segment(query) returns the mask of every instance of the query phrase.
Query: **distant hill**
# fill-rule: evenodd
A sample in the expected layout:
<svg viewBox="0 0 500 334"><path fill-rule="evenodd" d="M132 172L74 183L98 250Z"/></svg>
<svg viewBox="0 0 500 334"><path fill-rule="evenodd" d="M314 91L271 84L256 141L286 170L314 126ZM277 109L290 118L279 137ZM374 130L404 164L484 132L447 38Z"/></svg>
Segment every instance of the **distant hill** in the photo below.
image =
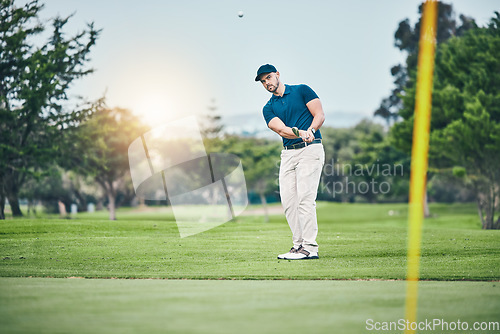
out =
<svg viewBox="0 0 500 334"><path fill-rule="evenodd" d="M246 114L222 115L222 121L225 126L225 132L238 135L243 136L273 139L280 140L279 136L267 128L265 122L261 113L248 113ZM373 119L373 116L368 116L360 112L353 112L336 111L332 112L326 112L325 126L340 128L348 128L355 125L365 118ZM374 119L376 121L380 120Z"/></svg>

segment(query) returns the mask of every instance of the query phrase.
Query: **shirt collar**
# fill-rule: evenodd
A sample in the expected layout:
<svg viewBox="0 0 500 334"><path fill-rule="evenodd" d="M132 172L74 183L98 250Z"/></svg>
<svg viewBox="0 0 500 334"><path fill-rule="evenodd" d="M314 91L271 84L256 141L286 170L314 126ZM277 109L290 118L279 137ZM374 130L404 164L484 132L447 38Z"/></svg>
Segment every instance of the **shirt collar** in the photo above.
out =
<svg viewBox="0 0 500 334"><path fill-rule="evenodd" d="M285 84L285 92L284 90L283 96L288 94L290 93L290 90L289 85ZM273 94L272 97L273 99L277 99L282 97L282 96L278 96Z"/></svg>

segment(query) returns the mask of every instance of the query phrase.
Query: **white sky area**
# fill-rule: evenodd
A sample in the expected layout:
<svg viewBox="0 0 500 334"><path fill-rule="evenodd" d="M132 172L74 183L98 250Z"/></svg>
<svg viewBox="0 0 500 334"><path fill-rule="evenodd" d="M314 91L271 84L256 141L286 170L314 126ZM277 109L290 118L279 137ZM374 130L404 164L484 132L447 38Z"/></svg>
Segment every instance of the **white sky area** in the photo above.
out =
<svg viewBox="0 0 500 334"><path fill-rule="evenodd" d="M393 86L390 68L406 58L394 45L394 34L401 20L409 18L412 25L417 21L419 0L290 1L292 0L254 1L202 1L46 0L40 16L44 19L74 14L65 31L71 34L84 28L86 23L93 21L96 27L104 30L91 53L90 65L96 72L75 82L69 96L80 95L94 101L105 93L109 107L128 108L152 125L189 115L207 113L212 98L216 100L217 112L225 118L233 116L256 115L261 118L261 109L271 95L254 79L258 66L267 63L274 64L280 72L283 82L292 84L305 83L314 89L321 98L329 126L339 126L350 124L361 117L371 117L383 98L389 94ZM462 14L474 17L479 25L485 25L500 7L497 0L457 0L451 1L457 15ZM243 19L237 16L239 10L244 12ZM262 129L267 129L262 118Z"/></svg>

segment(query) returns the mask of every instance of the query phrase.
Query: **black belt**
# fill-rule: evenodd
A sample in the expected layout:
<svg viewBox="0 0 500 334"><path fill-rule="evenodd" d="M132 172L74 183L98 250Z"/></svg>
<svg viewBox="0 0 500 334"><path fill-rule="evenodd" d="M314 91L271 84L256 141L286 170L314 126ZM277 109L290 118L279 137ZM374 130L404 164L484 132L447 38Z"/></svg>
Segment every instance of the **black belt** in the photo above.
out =
<svg viewBox="0 0 500 334"><path fill-rule="evenodd" d="M291 145L285 146L284 147L285 150L296 149L298 149L303 148L312 144L317 144L322 142L322 140L320 139L316 139L309 143L305 142L303 142Z"/></svg>

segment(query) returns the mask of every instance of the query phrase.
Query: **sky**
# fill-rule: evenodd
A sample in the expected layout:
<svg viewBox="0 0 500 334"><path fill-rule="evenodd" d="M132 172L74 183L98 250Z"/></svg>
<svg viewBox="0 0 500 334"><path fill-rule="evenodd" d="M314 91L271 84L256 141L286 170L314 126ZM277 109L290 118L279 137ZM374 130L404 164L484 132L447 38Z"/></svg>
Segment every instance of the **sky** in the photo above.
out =
<svg viewBox="0 0 500 334"><path fill-rule="evenodd" d="M254 79L258 66L267 63L274 64L280 73L282 81L289 84L305 83L315 90L322 102L328 125L340 127L353 125L363 117L371 118L383 98L389 94L393 86L389 68L405 60L404 55L394 45L394 34L400 21L408 17L412 25L418 20L418 7L421 1L407 0L299 1L295 0L251 1L233 0L193 1L67 0L46 0L44 9L40 13L41 20L74 14L67 26L68 35L83 29L88 22L93 22L102 32L90 56L89 66L95 69L94 73L74 83L69 97L82 96L94 101L105 94L108 106L128 108L152 126L191 115L207 114L209 105L214 105L230 127L259 127L268 131L260 111L271 95ZM500 7L497 0L451 0L456 13L474 17L480 26L484 26ZM238 17L238 11L243 11L244 17Z"/></svg>

